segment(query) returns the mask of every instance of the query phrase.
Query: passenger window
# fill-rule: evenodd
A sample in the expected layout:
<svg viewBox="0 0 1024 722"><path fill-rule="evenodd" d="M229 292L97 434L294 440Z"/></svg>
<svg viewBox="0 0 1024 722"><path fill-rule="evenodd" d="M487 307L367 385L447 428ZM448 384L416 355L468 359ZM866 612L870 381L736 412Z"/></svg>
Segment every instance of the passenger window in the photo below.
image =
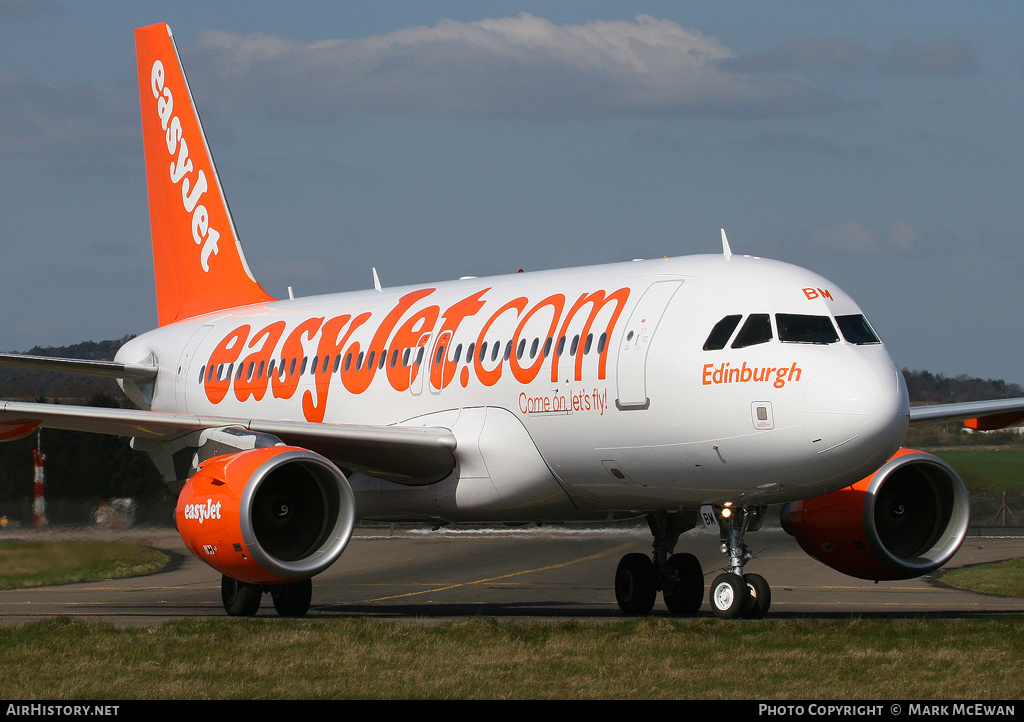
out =
<svg viewBox="0 0 1024 722"><path fill-rule="evenodd" d="M716 323L712 330L703 347L704 351L723 349L742 318L740 314L726 316Z"/></svg>
<svg viewBox="0 0 1024 722"><path fill-rule="evenodd" d="M780 341L785 342L816 344L829 344L839 342L839 337L829 317L795 314L783 314L779 313L776 317Z"/></svg>
<svg viewBox="0 0 1024 722"><path fill-rule="evenodd" d="M768 342L773 339L769 314L751 314L744 323L731 346L733 349L743 348Z"/></svg>
<svg viewBox="0 0 1024 722"><path fill-rule="evenodd" d="M859 345L872 344L880 344L880 340L871 328L864 316L859 314L855 315L848 315L835 317L839 328L845 340L850 343Z"/></svg>

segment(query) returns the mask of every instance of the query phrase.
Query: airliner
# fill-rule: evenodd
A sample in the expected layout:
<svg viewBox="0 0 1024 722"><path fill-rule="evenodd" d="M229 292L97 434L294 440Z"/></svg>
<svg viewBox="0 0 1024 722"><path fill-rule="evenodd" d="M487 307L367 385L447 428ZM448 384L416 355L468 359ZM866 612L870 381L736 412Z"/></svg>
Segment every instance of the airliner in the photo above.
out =
<svg viewBox="0 0 1024 722"><path fill-rule="evenodd" d="M998 428L1024 419L1024 398L910 408L903 376L857 303L831 281L795 265L733 254L723 230L720 253L384 288L376 277L368 290L304 298L275 299L258 284L246 261L169 28L160 23L135 30L159 327L126 342L111 363L3 354L2 363L116 378L136 410L0 401L0 439L17 440L41 426L129 436L179 494L174 518L185 546L221 575L222 602L229 616L254 616L267 592L280 616L305 616L312 601L312 580L344 552L357 520L442 523L595 522L644 517L651 529L652 553L624 555L612 577L617 604L625 616L652 614L659 594L671 615L698 615L705 597L705 573L695 555L675 550L681 534L701 524L719 535L726 562L707 590L710 609L719 618L761 618L769 611L772 590L763 576L745 571L752 557L745 536L761 527L768 505L782 504L782 523L809 555L848 575L878 581L930 574L954 556L966 533L970 503L963 482L949 465L931 454L900 448L909 424L961 418L978 428Z"/></svg>

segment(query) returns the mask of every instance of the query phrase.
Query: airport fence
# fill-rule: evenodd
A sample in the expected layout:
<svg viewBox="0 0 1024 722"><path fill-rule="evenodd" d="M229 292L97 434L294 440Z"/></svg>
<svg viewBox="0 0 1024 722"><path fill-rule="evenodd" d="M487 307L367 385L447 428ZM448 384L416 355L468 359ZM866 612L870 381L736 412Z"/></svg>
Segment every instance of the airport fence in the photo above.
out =
<svg viewBox="0 0 1024 722"><path fill-rule="evenodd" d="M1011 526L1020 527L1024 526L1024 492L993 491L993 492L976 493L970 495L971 508L970 523L971 527L990 527Z"/></svg>

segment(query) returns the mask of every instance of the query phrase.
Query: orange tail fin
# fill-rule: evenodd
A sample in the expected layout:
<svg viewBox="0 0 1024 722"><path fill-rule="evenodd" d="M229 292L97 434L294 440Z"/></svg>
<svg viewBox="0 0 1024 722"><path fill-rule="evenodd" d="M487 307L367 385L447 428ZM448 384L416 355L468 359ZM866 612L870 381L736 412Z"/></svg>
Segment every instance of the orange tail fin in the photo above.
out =
<svg viewBox="0 0 1024 722"><path fill-rule="evenodd" d="M273 300L255 280L245 259L168 25L159 24L140 28L135 31L158 310L160 326L214 311Z"/></svg>

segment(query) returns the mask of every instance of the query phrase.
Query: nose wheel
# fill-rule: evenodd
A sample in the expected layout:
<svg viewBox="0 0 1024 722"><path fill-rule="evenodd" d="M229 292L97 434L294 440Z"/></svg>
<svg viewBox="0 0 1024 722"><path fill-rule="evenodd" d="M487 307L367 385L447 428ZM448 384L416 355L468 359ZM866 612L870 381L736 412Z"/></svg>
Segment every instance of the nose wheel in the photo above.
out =
<svg viewBox="0 0 1024 722"><path fill-rule="evenodd" d="M746 605L747 599L747 589L741 578L731 572L727 572L717 576L713 582L709 595L709 601L716 617L723 619L734 619L740 617Z"/></svg>
<svg viewBox="0 0 1024 722"><path fill-rule="evenodd" d="M734 507L727 506L715 508L715 513L722 536L722 551L730 557L729 571L718 575L713 582L708 596L714 615L723 619L759 619L767 615L771 602L771 590L766 580L758 574L744 574L744 565L752 556L744 540L746 531L755 531L760 527L765 510L765 506Z"/></svg>

